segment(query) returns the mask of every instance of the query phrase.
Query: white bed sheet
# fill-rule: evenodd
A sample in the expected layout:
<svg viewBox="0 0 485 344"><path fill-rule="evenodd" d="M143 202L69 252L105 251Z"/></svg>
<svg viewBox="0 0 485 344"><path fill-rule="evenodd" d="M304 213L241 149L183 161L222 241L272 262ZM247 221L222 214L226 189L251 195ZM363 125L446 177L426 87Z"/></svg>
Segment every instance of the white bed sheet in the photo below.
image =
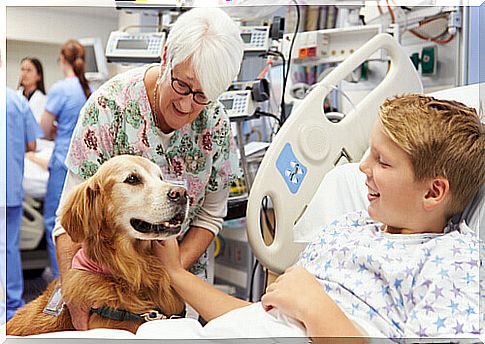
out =
<svg viewBox="0 0 485 344"><path fill-rule="evenodd" d="M96 329L85 331L67 331L30 336L26 338L89 338L124 339L205 339L240 338L295 338L294 343L308 343L305 329L301 324L276 310L265 312L260 302L249 306L234 310L225 314L202 327L198 321L190 318L152 321L142 324L139 328L136 335L124 330L104 329Z"/></svg>
<svg viewBox="0 0 485 344"><path fill-rule="evenodd" d="M23 186L25 194L35 199L44 199L46 192L49 175L49 171L44 169L36 163L24 157L24 173ZM48 161L50 160L54 147L54 141L50 141L42 139L38 139L37 142L37 149L35 153L36 157Z"/></svg>

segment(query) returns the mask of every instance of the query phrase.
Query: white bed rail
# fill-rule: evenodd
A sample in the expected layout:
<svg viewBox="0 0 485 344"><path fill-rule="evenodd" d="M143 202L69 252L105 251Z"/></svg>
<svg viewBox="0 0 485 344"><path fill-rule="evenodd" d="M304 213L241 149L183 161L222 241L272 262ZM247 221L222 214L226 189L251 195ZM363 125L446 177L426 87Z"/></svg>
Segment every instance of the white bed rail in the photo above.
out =
<svg viewBox="0 0 485 344"><path fill-rule="evenodd" d="M335 164L342 155L347 154L350 161L358 161L366 150L371 129L377 115L379 105L388 97L399 94L423 91L419 76L407 55L392 36L381 33L370 40L336 68L312 90L290 116L274 139L263 159L251 189L247 210L247 225L249 242L256 257L265 267L277 273L281 273L295 262L304 245L293 241L293 226L308 204L324 176ZM389 71L381 83L367 96L339 123L332 123L325 116L322 105L325 98L338 83L364 62L378 49L385 49L391 62ZM264 243L260 221L262 201L265 196L271 197L276 219L276 229L273 242L269 246Z"/></svg>

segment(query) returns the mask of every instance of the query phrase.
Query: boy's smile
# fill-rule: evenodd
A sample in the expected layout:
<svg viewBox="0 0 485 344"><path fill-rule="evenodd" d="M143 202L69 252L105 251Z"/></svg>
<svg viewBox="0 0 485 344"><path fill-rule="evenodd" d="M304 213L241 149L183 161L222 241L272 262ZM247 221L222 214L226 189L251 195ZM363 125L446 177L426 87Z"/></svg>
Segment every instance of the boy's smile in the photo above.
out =
<svg viewBox="0 0 485 344"><path fill-rule="evenodd" d="M427 192L426 183L416 181L412 164L406 152L395 143L384 133L382 125L379 120L371 133L371 151L366 160L361 163L360 170L367 175L366 185L368 189L367 197L370 203L368 210L369 215L374 219L387 225L390 231L404 234L420 232L426 229L421 227L422 219L427 214L423 210L423 200Z"/></svg>

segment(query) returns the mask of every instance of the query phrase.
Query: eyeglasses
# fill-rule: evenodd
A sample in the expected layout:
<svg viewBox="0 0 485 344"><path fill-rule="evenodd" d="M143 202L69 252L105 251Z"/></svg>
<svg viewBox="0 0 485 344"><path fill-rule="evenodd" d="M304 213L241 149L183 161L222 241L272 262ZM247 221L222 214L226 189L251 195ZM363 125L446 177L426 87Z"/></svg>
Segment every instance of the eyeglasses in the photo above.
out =
<svg viewBox="0 0 485 344"><path fill-rule="evenodd" d="M173 70L171 70L171 85L174 91L179 94L185 96L192 94L193 96L193 101L198 104L201 105L207 105L211 102L210 101L205 95L203 92L196 92L191 89L189 85L173 76Z"/></svg>

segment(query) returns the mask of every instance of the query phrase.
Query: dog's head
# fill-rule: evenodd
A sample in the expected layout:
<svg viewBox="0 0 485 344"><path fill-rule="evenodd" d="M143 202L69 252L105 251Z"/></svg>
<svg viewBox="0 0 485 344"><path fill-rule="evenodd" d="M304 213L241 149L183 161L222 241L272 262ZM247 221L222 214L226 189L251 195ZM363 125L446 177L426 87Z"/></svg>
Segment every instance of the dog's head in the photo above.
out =
<svg viewBox="0 0 485 344"><path fill-rule="evenodd" d="M188 211L188 198L185 188L164 181L161 171L158 166L149 160L138 156L124 155L112 158L103 164L93 177L76 187L69 196L61 212L61 223L74 242L82 242L89 237L110 241L123 231L130 240L162 240L170 238L179 234Z"/></svg>

